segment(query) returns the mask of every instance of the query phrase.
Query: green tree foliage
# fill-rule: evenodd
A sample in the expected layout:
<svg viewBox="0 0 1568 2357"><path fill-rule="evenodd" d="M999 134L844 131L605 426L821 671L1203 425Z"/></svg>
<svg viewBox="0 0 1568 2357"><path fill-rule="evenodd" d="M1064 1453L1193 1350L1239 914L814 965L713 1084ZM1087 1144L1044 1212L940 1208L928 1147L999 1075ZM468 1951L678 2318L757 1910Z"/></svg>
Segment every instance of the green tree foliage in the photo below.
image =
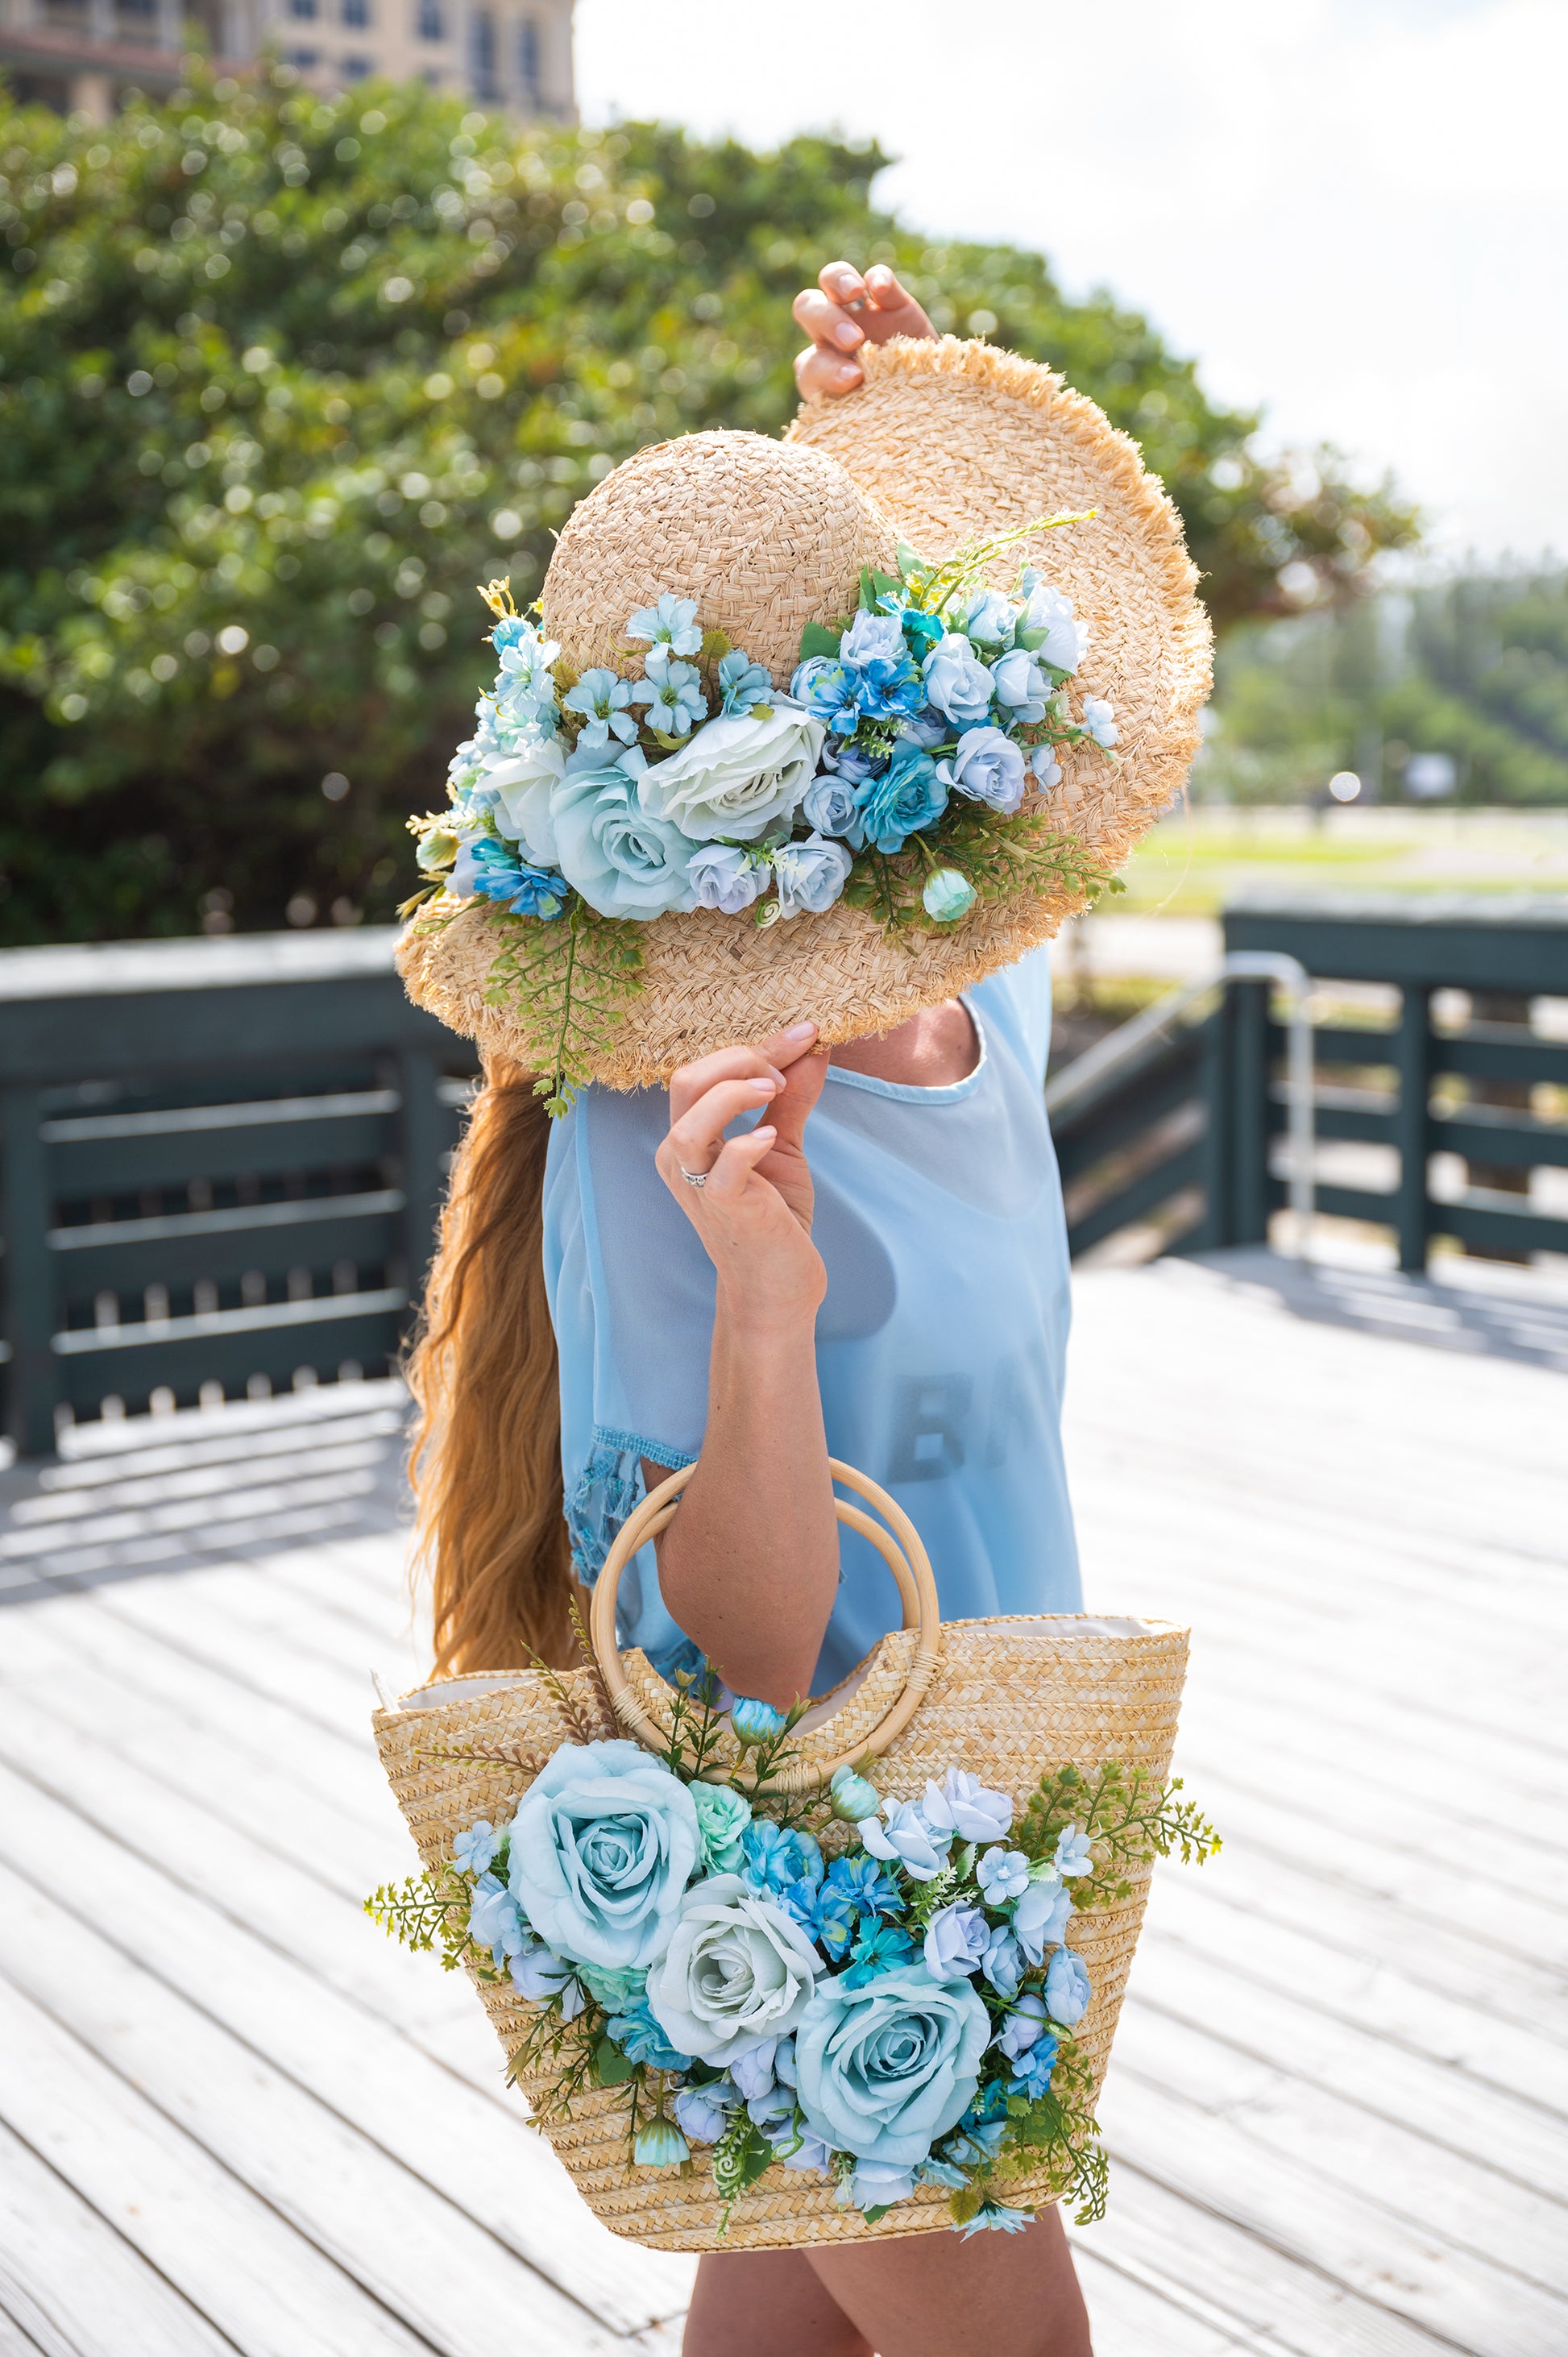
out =
<svg viewBox="0 0 1568 2357"><path fill-rule="evenodd" d="M1240 630L1221 651L1214 727L1194 782L1201 794L1239 801L1289 802L1319 791L1335 770L1355 769L1386 802L1402 800L1411 754L1444 752L1455 761L1456 802L1525 806L1568 805L1568 576L1505 574L1466 576L1408 593L1391 591L1264 630Z"/></svg>
<svg viewBox="0 0 1568 2357"><path fill-rule="evenodd" d="M504 570L531 597L573 501L639 445L715 424L778 431L791 411L789 296L832 253L896 261L943 325L982 333L1057 363L1137 436L1179 500L1218 619L1274 610L1292 565L1345 581L1413 527L1389 494L1359 496L1332 476L1266 469L1248 454L1255 418L1216 409L1144 321L1103 298L1067 303L1040 256L1001 247L926 245L871 209L876 152L805 137L769 156L637 124L607 133L520 129L411 84L322 101L283 69L251 85L198 78L166 107L134 104L109 127L0 107L0 221L10 245L0 275L0 751L8 785L0 827L0 939L84 938L388 916L410 880L405 814L430 803L487 668L475 584Z"/></svg>

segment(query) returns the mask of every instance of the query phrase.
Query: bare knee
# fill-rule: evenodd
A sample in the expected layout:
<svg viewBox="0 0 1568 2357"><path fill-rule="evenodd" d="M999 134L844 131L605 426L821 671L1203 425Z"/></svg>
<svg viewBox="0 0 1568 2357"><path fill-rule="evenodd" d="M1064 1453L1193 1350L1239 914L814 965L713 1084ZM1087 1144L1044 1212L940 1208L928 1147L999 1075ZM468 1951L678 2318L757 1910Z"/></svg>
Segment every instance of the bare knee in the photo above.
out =
<svg viewBox="0 0 1568 2357"><path fill-rule="evenodd" d="M873 2357L872 2348L799 2251L727 2254L701 2259L682 2342L682 2357Z"/></svg>

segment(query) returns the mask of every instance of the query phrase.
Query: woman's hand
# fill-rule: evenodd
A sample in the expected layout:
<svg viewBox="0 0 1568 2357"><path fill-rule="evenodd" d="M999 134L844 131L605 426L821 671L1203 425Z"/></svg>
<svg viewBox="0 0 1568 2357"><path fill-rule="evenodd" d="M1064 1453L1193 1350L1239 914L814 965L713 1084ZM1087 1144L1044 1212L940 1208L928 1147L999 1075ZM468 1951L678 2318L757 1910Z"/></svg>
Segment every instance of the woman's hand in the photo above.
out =
<svg viewBox="0 0 1568 2357"><path fill-rule="evenodd" d="M670 1085L671 1126L656 1155L659 1172L693 1223L716 1269L724 1308L731 1326L755 1329L811 1323L825 1291L825 1271L811 1239L814 1191L803 1145L804 1126L824 1083L828 1058L813 1051L817 1027L805 1021L752 1049L736 1047L716 1051L677 1071ZM762 1125L725 1141L725 1127L742 1114L760 1108L769 1116ZM702 1189L691 1185L683 1173L706 1175Z"/></svg>
<svg viewBox="0 0 1568 2357"><path fill-rule="evenodd" d="M936 332L924 311L885 264L875 264L864 275L844 261L831 263L820 273L818 288L803 289L795 298L792 316L812 340L794 361L797 386L802 397L837 397L860 386L864 372L853 355L865 343L883 343L895 337L932 338Z"/></svg>

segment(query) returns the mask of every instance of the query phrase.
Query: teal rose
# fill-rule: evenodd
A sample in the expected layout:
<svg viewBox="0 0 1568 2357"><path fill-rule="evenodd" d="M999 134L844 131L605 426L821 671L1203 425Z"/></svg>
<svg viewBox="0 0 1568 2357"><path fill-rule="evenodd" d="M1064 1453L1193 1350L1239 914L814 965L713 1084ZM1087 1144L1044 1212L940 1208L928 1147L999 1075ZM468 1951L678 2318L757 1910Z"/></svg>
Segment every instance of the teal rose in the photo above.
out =
<svg viewBox="0 0 1568 2357"><path fill-rule="evenodd" d="M701 1833L691 1792L669 1770L632 1742L619 1740L562 1746L522 1797L510 1827L510 1887L535 1932L560 1956L608 1972L640 1970L664 1955L686 1887L700 1865Z"/></svg>
<svg viewBox="0 0 1568 2357"><path fill-rule="evenodd" d="M939 1982L920 1964L889 1971L852 1989L841 1978L820 1981L799 2025L796 2048L799 2104L811 2133L833 2148L898 2168L911 2168L926 2158L933 2143L954 2126L977 2093L981 2061L993 2032L987 2007L969 1981Z"/></svg>
<svg viewBox="0 0 1568 2357"><path fill-rule="evenodd" d="M697 1782L689 1788L699 1824L703 1871L715 1874L734 1874L739 1870L744 1857L743 1837L753 1818L750 1804L745 1795L731 1787Z"/></svg>

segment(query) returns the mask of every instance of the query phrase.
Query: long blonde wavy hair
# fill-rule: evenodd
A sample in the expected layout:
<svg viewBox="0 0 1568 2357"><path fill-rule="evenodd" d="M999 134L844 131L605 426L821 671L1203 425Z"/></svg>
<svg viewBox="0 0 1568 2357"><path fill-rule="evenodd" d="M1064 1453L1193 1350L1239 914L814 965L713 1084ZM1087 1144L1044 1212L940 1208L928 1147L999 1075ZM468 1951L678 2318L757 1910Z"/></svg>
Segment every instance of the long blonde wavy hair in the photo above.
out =
<svg viewBox="0 0 1568 2357"><path fill-rule="evenodd" d="M404 1370L418 1409L409 1460L416 1507L413 1567L431 1580L435 1674L518 1668L534 1654L557 1666L571 1660L573 1576L563 1510L557 1360L542 1261L542 1189L549 1121L529 1071L491 1052L455 1162L421 1319Z"/></svg>

